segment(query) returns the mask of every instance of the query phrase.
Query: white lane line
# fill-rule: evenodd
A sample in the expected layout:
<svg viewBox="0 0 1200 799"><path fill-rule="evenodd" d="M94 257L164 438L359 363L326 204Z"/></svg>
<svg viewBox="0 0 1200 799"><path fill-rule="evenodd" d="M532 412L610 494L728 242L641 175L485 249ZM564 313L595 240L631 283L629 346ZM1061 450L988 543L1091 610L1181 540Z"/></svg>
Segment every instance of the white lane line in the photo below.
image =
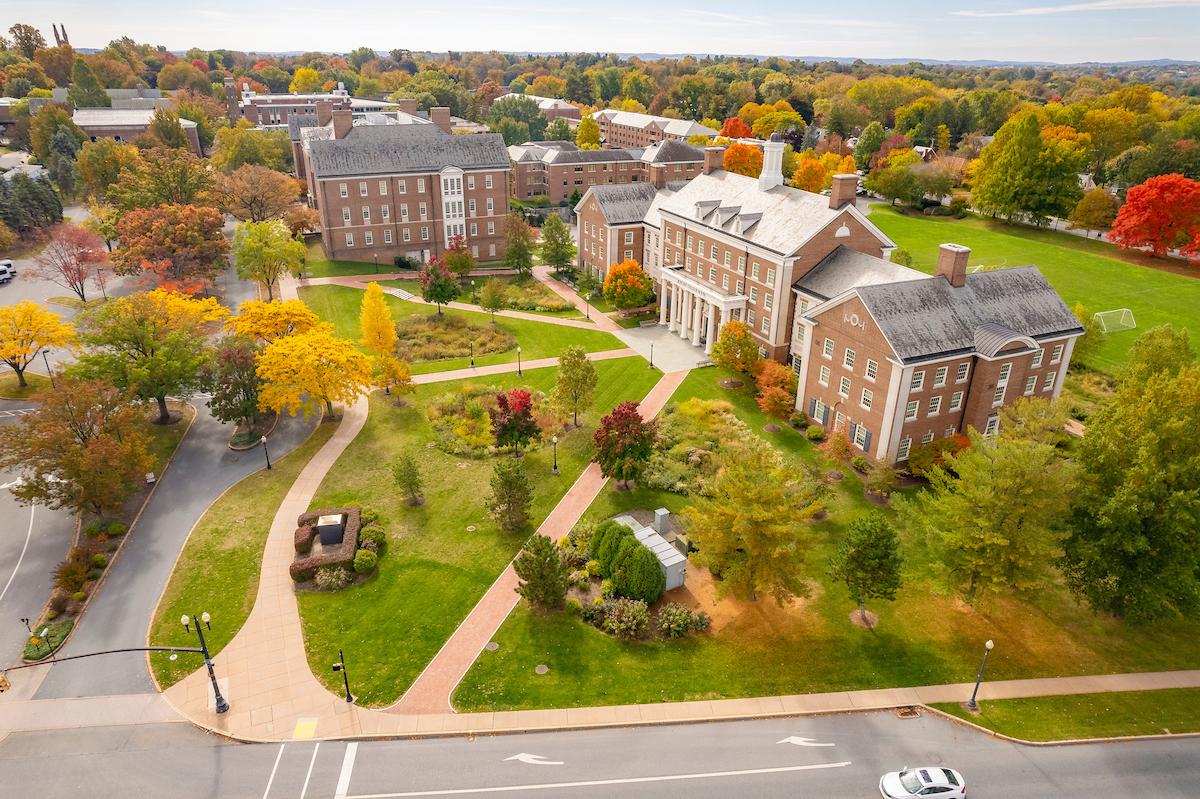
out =
<svg viewBox="0 0 1200 799"><path fill-rule="evenodd" d="M319 748L321 742L317 742L314 747L302 788L300 799L305 799L307 789L313 769Z"/></svg>
<svg viewBox="0 0 1200 799"><path fill-rule="evenodd" d="M278 752L263 795L263 799L267 799L269 794L286 744L281 744L280 748Z"/></svg>
<svg viewBox="0 0 1200 799"><path fill-rule="evenodd" d="M3 590L0 590L0 600L2 600L15 577L20 567L30 541L34 522L34 517L36 506L31 506L29 523L25 540L20 554L12 573L5 585Z"/></svg>
<svg viewBox="0 0 1200 799"><path fill-rule="evenodd" d="M356 756L358 743L354 742L350 742L347 746L337 784L335 791L334 799L347 799L348 790Z"/></svg>
<svg viewBox="0 0 1200 799"><path fill-rule="evenodd" d="M833 763L728 771L597 780L470 788L370 794L349 796L339 793L335 799L396 799L402 797L444 796L590 787L616 785L706 779L836 768L848 766L851 761Z"/></svg>

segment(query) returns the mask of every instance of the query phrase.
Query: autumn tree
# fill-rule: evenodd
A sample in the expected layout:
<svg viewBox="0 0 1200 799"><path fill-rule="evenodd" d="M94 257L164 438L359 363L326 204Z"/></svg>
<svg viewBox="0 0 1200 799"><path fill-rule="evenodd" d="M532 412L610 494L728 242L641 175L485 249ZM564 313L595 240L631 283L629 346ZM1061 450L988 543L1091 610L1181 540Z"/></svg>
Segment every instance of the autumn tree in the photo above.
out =
<svg viewBox="0 0 1200 799"><path fill-rule="evenodd" d="M226 336L215 345L210 358L203 368L201 377L202 387L210 393L208 406L214 418L222 422L250 425L258 415L258 403L262 382L257 373L258 349L252 339L238 336Z"/></svg>
<svg viewBox="0 0 1200 799"><path fill-rule="evenodd" d="M105 197L110 187L119 181L123 171L130 168L140 157L138 150L133 145L121 143L113 139L103 138L85 142L76 159L76 165L85 190L92 197L101 198Z"/></svg>
<svg viewBox="0 0 1200 799"><path fill-rule="evenodd" d="M10 305L0 306L0 359L15 372L20 388L28 387L24 372L43 349L64 347L73 344L75 339L74 330L58 315L31 301L26 300Z"/></svg>
<svg viewBox="0 0 1200 799"><path fill-rule="evenodd" d="M598 150L601 146L599 126L595 119L589 115L584 117L580 122L576 129L575 136L575 143L582 150Z"/></svg>
<svg viewBox="0 0 1200 799"><path fill-rule="evenodd" d="M749 144L735 142L727 147L723 156L723 170L751 177L757 177L761 174L763 165L763 151L757 147Z"/></svg>
<svg viewBox="0 0 1200 799"><path fill-rule="evenodd" d="M740 320L732 320L722 324L711 352L713 363L719 367L749 375L753 372L760 359L758 343L753 337L748 326Z"/></svg>
<svg viewBox="0 0 1200 799"><path fill-rule="evenodd" d="M434 260L424 265L419 275L419 280L422 298L428 303L436 304L438 317L442 315L442 306L454 300L459 295L460 287L458 279L449 269L443 260Z"/></svg>
<svg viewBox="0 0 1200 799"><path fill-rule="evenodd" d="M199 299L160 289L113 299L101 306L87 310L76 319L80 339L87 347L74 368L83 376L107 378L121 389L130 391L145 400L154 400L158 403L160 425L171 421L165 399L169 396L184 397L202 388L202 369L208 357L206 325L224 320L228 312L212 297Z"/></svg>
<svg viewBox="0 0 1200 799"><path fill-rule="evenodd" d="M574 277L574 266L577 250L568 227L557 214L550 214L542 227L542 238L539 249L543 263L552 268L558 278L570 280Z"/></svg>
<svg viewBox="0 0 1200 799"><path fill-rule="evenodd" d="M495 324L495 312L502 309L506 304L506 295L503 287L497 280L490 278L485 280L478 296L478 302L482 310L490 314L493 325Z"/></svg>
<svg viewBox="0 0 1200 799"><path fill-rule="evenodd" d="M797 380L794 370L790 367L773 360L762 360L759 365L756 380L758 391L756 402L764 414L773 419L782 419L790 415L795 408Z"/></svg>
<svg viewBox="0 0 1200 799"><path fill-rule="evenodd" d="M619 404L608 414L602 418L593 436L595 448L594 460L600 467L603 475L617 480L620 486L627 486L630 481L636 480L652 453L657 436L657 425L655 421L644 419L638 409L638 403L628 401Z"/></svg>
<svg viewBox="0 0 1200 799"><path fill-rule="evenodd" d="M894 528L882 514L876 512L856 518L849 525L847 535L842 541L830 563L830 576L844 584L858 607L861 621L869 626L865 603L872 598L894 600L901 583L902 560L899 550L899 542Z"/></svg>
<svg viewBox="0 0 1200 799"><path fill-rule="evenodd" d="M320 215L317 210L303 205L292 205L286 209L282 217L282 221L288 228L293 237L299 238L304 234L318 231L320 227Z"/></svg>
<svg viewBox="0 0 1200 799"><path fill-rule="evenodd" d="M999 129L993 142L984 147L973 168L972 201L983 212L998 215L1010 220L1025 219L1040 226L1052 217L1066 217L1081 195L1078 176L1084 165L1086 154L1077 143L1065 137L1043 136L1037 116L1032 113L1024 113L1013 117Z"/></svg>
<svg viewBox="0 0 1200 799"><path fill-rule="evenodd" d="M556 610L562 608L570 585L567 568L552 541L546 536L534 533L513 562L514 570L520 581L515 591L532 606L544 610Z"/></svg>
<svg viewBox="0 0 1200 799"><path fill-rule="evenodd" d="M156 148L141 152L140 158L122 167L119 181L109 185L106 199L125 213L141 208L152 208L162 205L210 205L214 180L207 166L186 149Z"/></svg>
<svg viewBox="0 0 1200 799"><path fill-rule="evenodd" d="M519 276L525 276L530 274L533 266L534 244L534 236L532 231L519 210L514 210L509 214L505 224L506 247L503 262L505 268L515 270Z"/></svg>
<svg viewBox="0 0 1200 799"><path fill-rule="evenodd" d="M826 172L820 161L814 158L800 158L797 162L797 166L791 177L791 184L795 187L808 192L817 193L823 188L826 176Z"/></svg>
<svg viewBox="0 0 1200 799"><path fill-rule="evenodd" d="M302 270L307 252L305 245L293 237L283 222L275 221L245 222L239 225L234 233L232 250L239 277L244 280L253 280L263 285L268 291L268 300L272 300L274 288L282 277Z"/></svg>
<svg viewBox="0 0 1200 799"><path fill-rule="evenodd" d="M47 48L47 43L44 37L37 28L23 23L16 23L7 30L11 36L14 49L18 51L27 59L33 59L37 50Z"/></svg>
<svg viewBox="0 0 1200 799"><path fill-rule="evenodd" d="M466 279L470 272L475 269L477 264L464 236L456 235L451 237L447 245L447 251L443 258L448 269L460 282Z"/></svg>
<svg viewBox="0 0 1200 799"><path fill-rule="evenodd" d="M320 74L316 69L302 66L296 69L293 76L287 91L297 94L303 94L316 92L320 89L322 81Z"/></svg>
<svg viewBox="0 0 1200 799"><path fill-rule="evenodd" d="M497 449L511 445L514 456L519 456L522 447L530 441L540 436L541 431L533 415L533 402L531 393L525 389L513 389L496 395L496 405L488 410L491 423L491 428Z"/></svg>
<svg viewBox="0 0 1200 799"><path fill-rule="evenodd" d="M1118 375L1121 385L1144 383L1153 375L1159 373L1175 374L1195 361L1196 355L1186 328L1176 330L1171 324L1157 326L1143 333L1135 340L1128 353L1125 366Z"/></svg>
<svg viewBox="0 0 1200 799"><path fill-rule="evenodd" d="M486 498L486 505L492 517L499 525L504 532L512 533L524 529L529 521L529 511L532 500L532 489L522 460L503 458L495 463L490 481L491 494Z"/></svg>
<svg viewBox="0 0 1200 799"><path fill-rule="evenodd" d="M265 382L260 394L260 409L281 412L286 411L292 415L302 411L305 416L324 407L328 418L334 415L333 402L352 403L372 386L370 360L350 342L335 336L327 326L319 326L310 330L276 339L267 345L259 359L258 375Z"/></svg>
<svg viewBox="0 0 1200 799"><path fill-rule="evenodd" d="M1097 230L1100 237L1112 224L1116 217L1118 204L1116 199L1103 188L1097 187L1086 193L1075 206L1068 218L1070 229Z"/></svg>
<svg viewBox="0 0 1200 799"><path fill-rule="evenodd" d="M178 115L175 111L162 108L155 110L145 134L135 142L138 146L146 149L160 147L183 149L189 148L190 144Z"/></svg>
<svg viewBox="0 0 1200 799"><path fill-rule="evenodd" d="M393 353L398 339L391 312L385 301L382 289L377 282L371 281L364 292L360 310L360 323L361 341L363 346L378 356L384 356Z"/></svg>
<svg viewBox="0 0 1200 799"><path fill-rule="evenodd" d="M733 116L725 119L720 130L720 136L725 138L734 139L752 138L753 134L751 128L737 116Z"/></svg>
<svg viewBox="0 0 1200 799"><path fill-rule="evenodd" d="M223 270L230 245L223 232L224 219L216 209L191 205L162 205L155 207L136 209L125 214L118 224L120 243L112 255L115 273L127 275L142 275L157 282L159 286L191 293L199 292Z"/></svg>
<svg viewBox="0 0 1200 799"><path fill-rule="evenodd" d="M225 321L225 326L232 334L249 338L265 344L290 335L308 332L326 325L302 300L272 301L249 300L241 304L236 315L229 316Z"/></svg>
<svg viewBox="0 0 1200 799"><path fill-rule="evenodd" d="M714 481L711 496L694 496L682 516L691 543L700 550L694 559L722 578L715 584L719 596L733 595L755 600L760 593L771 594L780 604L797 596L809 595L804 570L805 554L813 539L807 521L824 508L822 500L826 492L811 465L784 468L778 456L768 446L751 447L724 462Z"/></svg>
<svg viewBox="0 0 1200 799"><path fill-rule="evenodd" d="M287 129L258 129L246 119L240 119L235 125L217 130L214 141L214 151L210 160L213 166L222 171L233 171L245 165L256 165L275 170L291 169L292 163L292 153Z"/></svg>
<svg viewBox="0 0 1200 799"><path fill-rule="evenodd" d="M649 304L654 301L653 283L642 267L636 260L628 259L620 263L610 266L604 280L603 289L604 296L618 309L627 309L641 307Z"/></svg>
<svg viewBox="0 0 1200 799"><path fill-rule="evenodd" d="M1192 180L1178 174L1155 176L1128 191L1125 203L1117 214L1109 239L1124 249L1147 248L1156 256L1163 256L1173 249L1177 249L1186 257L1200 260L1200 181Z"/></svg>
<svg viewBox="0 0 1200 799"><path fill-rule="evenodd" d="M263 166L246 164L229 173L219 173L216 179L216 193L220 199L221 209L240 220L258 222L280 219L299 199L299 188L295 179L278 171Z"/></svg>
<svg viewBox="0 0 1200 799"><path fill-rule="evenodd" d="M86 302L86 284L95 276L97 265L106 262L107 254L99 236L84 227L67 222L51 228L47 242L34 259L35 266L34 274L43 279L70 290L82 301Z"/></svg>
<svg viewBox="0 0 1200 799"><path fill-rule="evenodd" d="M57 390L41 392L38 407L17 424L0 427L0 468L19 471L21 480L9 489L19 502L103 516L118 512L127 500L144 484L145 474L155 467L143 414L131 396L103 380L90 380L66 376L59 378Z"/></svg>
<svg viewBox="0 0 1200 799"><path fill-rule="evenodd" d="M569 346L560 355L555 387L552 393L551 402L561 416L572 415L574 426L579 427L578 414L581 408L585 411L592 405L598 377L594 364L587 358L584 349L579 346Z"/></svg>
<svg viewBox="0 0 1200 799"><path fill-rule="evenodd" d="M1098 353L1105 341L1106 335L1100 323L1094 317L1094 313L1078 302L1071 311L1079 321L1084 330L1084 334L1076 338L1071 354L1072 363L1081 363L1087 365L1092 363L1091 359Z"/></svg>
<svg viewBox="0 0 1200 799"><path fill-rule="evenodd" d="M29 132L31 151L38 160L45 163L50 155L53 141L59 131L65 131L73 142L76 152L88 138L74 123L69 112L61 105L49 102L30 118Z"/></svg>
<svg viewBox="0 0 1200 799"><path fill-rule="evenodd" d="M887 137L886 131L878 121L873 121L864 128L860 134L854 150L854 159L859 170L866 170L870 167L871 159L879 150Z"/></svg>

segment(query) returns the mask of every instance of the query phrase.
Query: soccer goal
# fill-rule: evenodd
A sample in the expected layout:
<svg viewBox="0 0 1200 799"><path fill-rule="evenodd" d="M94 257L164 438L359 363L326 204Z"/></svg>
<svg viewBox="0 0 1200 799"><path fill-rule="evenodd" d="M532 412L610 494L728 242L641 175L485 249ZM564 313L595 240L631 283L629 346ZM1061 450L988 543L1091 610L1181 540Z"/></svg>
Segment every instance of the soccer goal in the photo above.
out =
<svg viewBox="0 0 1200 799"><path fill-rule="evenodd" d="M1093 315L1093 320L1099 325L1102 332L1106 334L1123 330L1135 329L1136 324L1133 312L1127 308L1098 312Z"/></svg>

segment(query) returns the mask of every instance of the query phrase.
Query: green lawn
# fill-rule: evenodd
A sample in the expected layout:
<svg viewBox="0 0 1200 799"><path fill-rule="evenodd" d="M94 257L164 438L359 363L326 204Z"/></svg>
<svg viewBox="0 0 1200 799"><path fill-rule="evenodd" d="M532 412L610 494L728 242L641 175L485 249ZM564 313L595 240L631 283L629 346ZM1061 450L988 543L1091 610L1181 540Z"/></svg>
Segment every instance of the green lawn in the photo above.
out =
<svg viewBox="0 0 1200 799"><path fill-rule="evenodd" d="M522 298L540 302L560 303L565 301L539 281L529 277L523 279L516 275L497 275L493 277L477 276L466 280L456 300L465 303L478 304L478 294L482 289L483 283L489 280L495 281L510 294L515 294ZM559 311L541 311L518 308L514 310L562 319L584 319L584 314L573 308ZM398 287L419 295L419 286L412 280L388 280L380 282L383 286ZM472 291L471 279L476 283Z"/></svg>
<svg viewBox="0 0 1200 799"><path fill-rule="evenodd" d="M1094 360L1097 367L1111 370L1123 363L1128 349L1139 333L1165 323L1197 330L1200 325L1200 268L1194 278L1140 265L1151 262L1145 255L1119 253L1110 245L1060 232L1014 226L973 217L961 220L912 216L887 206L874 206L869 218L914 257L914 267L932 273L940 243L955 242L972 248L971 265L1002 266L1037 265L1070 308L1080 301L1091 312L1128 308L1134 313L1138 329L1110 334Z"/></svg>
<svg viewBox="0 0 1200 799"><path fill-rule="evenodd" d="M152 415L147 416L146 432L150 435L149 449L155 460L154 473L159 476L185 434L195 413L194 408L186 408L181 411L171 403L171 414L180 414L180 420L173 424L161 425L149 420L157 418L158 409L156 404L147 404L147 409L152 411Z"/></svg>
<svg viewBox="0 0 1200 799"><path fill-rule="evenodd" d="M1058 696L980 702L980 714L971 714L959 703L934 704L936 708L1002 734L1025 740L1044 741L1174 733L1200 732L1200 689L1165 689L1150 691L1105 693Z"/></svg>
<svg viewBox="0 0 1200 799"><path fill-rule="evenodd" d="M276 510L303 467L336 430L336 424L320 424L308 440L291 453L275 462L271 471L263 470L245 477L212 504L191 533L161 599L149 635L150 646L195 646L195 636L186 632L179 623L180 616L204 609L213 616L212 629L205 637L214 656L237 634L253 607L258 587L262 553ZM149 661L162 688L169 687L202 665L193 655L181 655L173 662L166 653L154 653Z"/></svg>
<svg viewBox="0 0 1200 799"><path fill-rule="evenodd" d="M377 706L394 702L427 664L521 546L528 533L501 533L484 508L494 459L464 460L427 447L434 434L422 411L426 401L453 388L455 383L420 386L404 408L395 408L387 397L374 394L366 426L326 477L314 499L313 508L358 504L378 510L390 537L377 574L368 581L334 594L303 593L298 596L309 660L314 673L335 691L341 678L328 669L341 647L350 665L353 687L362 704ZM620 401L641 399L662 375L639 357L598 362L599 382L593 410L581 417L585 427L561 435L558 447L559 477L551 476L551 446L526 453L524 460L534 491L531 533L571 485L590 459L591 437L599 415ZM420 508L408 508L394 487L389 464L403 450L418 457L427 503ZM549 391L557 370L549 368L528 371L523 380L510 373L473 382L505 388L522 386Z"/></svg>
<svg viewBox="0 0 1200 799"><path fill-rule="evenodd" d="M973 610L931 590L921 571L922 545L901 533L907 580L896 602L868 602L881 621L873 633L849 622L853 606L844 588L829 581L825 565L851 518L875 507L862 496L861 484L850 469L846 475L830 504L830 517L815 524L816 542L807 557L810 578L816 583L811 598L788 610L778 610L771 601L725 603L712 609L716 632L677 641L621 642L566 614L539 615L521 605L495 636L500 650L482 654L455 694L455 707L463 711L539 708L742 697L967 681L974 676L983 641L993 638L997 645L988 664L989 675L997 679L1200 667L1200 621L1172 621L1139 628L1088 612L1060 589L1049 590L1026 602L985 595ZM693 396L730 399L741 419L790 458L822 463L825 457L788 427L775 435L761 431L765 420L744 388L733 392L719 387L720 370L694 370L675 395L676 402ZM620 493L609 485L587 512L589 518L605 518L625 509L684 508L687 498L642 488ZM535 676L533 666L543 663L551 668L547 675ZM701 576L698 565L689 569L689 582Z"/></svg>
<svg viewBox="0 0 1200 799"><path fill-rule="evenodd" d="M609 333L598 331L519 319L496 317L495 324L512 335L522 349L521 359L528 360L557 356L566 346L579 345L590 353L623 348L624 344ZM354 341L359 339L359 314L363 292L358 289L339 286L310 286L299 289L299 295L322 319L333 322L338 335ZM396 320L413 315L435 313L429 306L384 295ZM412 371L417 374L465 368L469 366L469 358L456 358L412 364ZM475 360L477 366L516 362L516 351L478 356ZM492 324L488 314L445 308L445 314L463 317L478 325Z"/></svg>
<svg viewBox="0 0 1200 799"><path fill-rule="evenodd" d="M338 260L330 260L325 257L319 237L308 246L307 260L304 267L306 276L316 278L368 274L379 274L397 271L390 259L379 263Z"/></svg>
<svg viewBox="0 0 1200 799"><path fill-rule="evenodd" d="M27 371L25 373L25 378L28 385L20 388L16 373L6 367L4 372L0 376L0 399L9 399L18 400L27 399L43 388L49 386L49 380L46 376Z"/></svg>

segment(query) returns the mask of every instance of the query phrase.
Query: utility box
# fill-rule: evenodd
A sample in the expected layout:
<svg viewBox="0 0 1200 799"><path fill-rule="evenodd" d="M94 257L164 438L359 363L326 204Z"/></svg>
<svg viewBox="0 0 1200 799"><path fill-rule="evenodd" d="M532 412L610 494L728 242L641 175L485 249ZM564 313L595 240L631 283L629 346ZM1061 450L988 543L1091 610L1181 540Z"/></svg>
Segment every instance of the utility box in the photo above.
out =
<svg viewBox="0 0 1200 799"><path fill-rule="evenodd" d="M316 528L322 546L335 546L342 543L344 536L346 524L346 518L345 514L322 515L317 519Z"/></svg>
<svg viewBox="0 0 1200 799"><path fill-rule="evenodd" d="M669 523L670 511L666 508L655 509L654 530L661 535L667 534L670 529L670 521Z"/></svg>

